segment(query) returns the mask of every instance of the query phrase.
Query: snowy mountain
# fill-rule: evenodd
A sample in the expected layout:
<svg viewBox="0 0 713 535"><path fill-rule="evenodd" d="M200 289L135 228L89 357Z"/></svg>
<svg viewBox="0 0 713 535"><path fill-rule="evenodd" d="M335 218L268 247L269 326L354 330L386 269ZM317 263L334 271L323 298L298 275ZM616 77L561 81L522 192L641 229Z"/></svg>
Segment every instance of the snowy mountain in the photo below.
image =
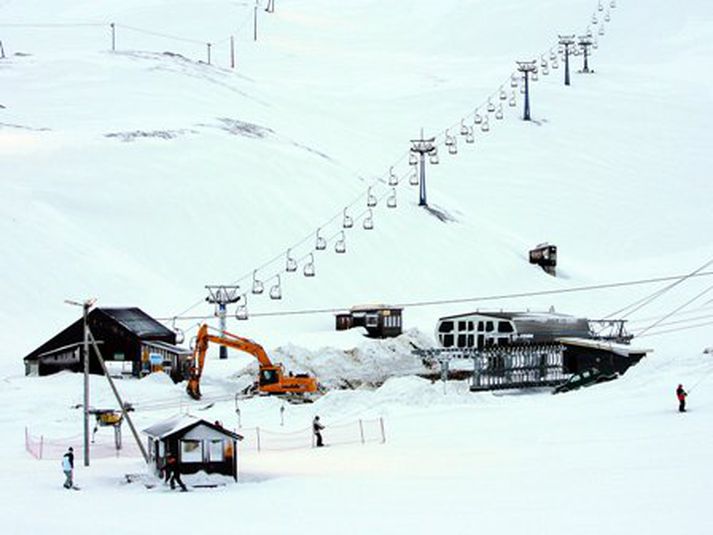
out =
<svg viewBox="0 0 713 535"><path fill-rule="evenodd" d="M0 395L13 412L0 418L6 458L19 459L11 474L21 496L32 496L34 484L53 485L58 467L26 458L20 438L26 424L58 437L79 433L79 413L66 410L80 395L79 377L22 379L22 357L80 315L62 301L96 296L102 306L138 306L157 318L173 318L189 334L213 309L204 301L206 284L240 284L248 299L249 321L230 320L228 328L282 351L323 353L331 366L335 347L350 350L363 342L358 332L335 333L332 312L287 316L259 314L346 307L365 302L444 304L404 308L404 326L431 337L438 317L477 309L549 310L595 318L610 315L672 282L591 291L454 302L469 298L541 292L690 273L713 258L708 108L713 94L713 82L704 67L711 55L713 22L707 2L603 2L599 12L597 0L400 2L278 0L271 15L249 2L137 0L117 2L0 1L0 166L0 245L2 260L0 362L7 387ZM494 396L469 393L460 383L442 397L441 388L411 377L394 379L377 391L333 392L311 408L294 409L293 427L306 426L315 410L330 419L384 416L394 442L363 457L359 448L250 457L245 469L256 484L200 501L204 514L226 515L226 503L245 503L245 529L283 534L284 529L262 523L267 503L310 523L315 517L344 532L435 531L446 521L455 533L478 528L549 533L664 532L683 527L694 534L710 531L704 508L712 396L696 387L697 407L678 431L668 411L676 383L703 384L711 364L701 352L711 346L709 276L684 282L629 317L636 333L692 301L635 342L656 352L622 379L575 396ZM438 136L440 165L427 167L428 204L448 217L445 222L418 206L418 190L408 183L407 149L423 127L425 136ZM142 489L119 489L106 481L137 466L120 460L96 466L85 478L97 491L88 500L102 516L116 495L132 510L147 499ZM594 74L580 73L582 56L572 56L572 86L563 85L563 65L550 66L558 34L587 32L588 27L599 42L590 59ZM532 122L521 121L523 97L515 87L516 107L509 107L516 61L545 58L550 72L531 84ZM545 240L559 246L558 277L552 278L527 262L527 250ZM144 381L123 385L135 399L179 400L182 388ZM11 524L18 533L50 527L61 509L39 522L27 506L19 506ZM277 402L256 399L246 410L255 425L276 426ZM249 294L253 275L271 287L279 274L283 300ZM488 99L505 109L502 121L489 114L489 133L473 124L475 112L486 116ZM363 230L369 187L377 199L373 230ZM396 209L387 208L389 168L399 177ZM178 403L136 416L142 425L178 409ZM236 370L212 360L214 388ZM233 418L232 400L216 402L215 418ZM457 155L450 155L443 144L446 132L457 136ZM476 126L474 145L459 134L461 124ZM284 273L287 250L300 264L297 273ZM111 396L98 379L92 389L107 404ZM317 229L329 242L326 251L314 251ZM230 69L230 35L235 39L236 69ZM333 252L343 230L348 253ZM301 275L312 254L316 277ZM355 228L341 228L345 208ZM257 13L258 39L253 41L253 14ZM37 470L38 480L26 481L28 470ZM61 501L74 514L80 506ZM517 509L511 524L500 522ZM61 532L76 532L60 521Z"/></svg>

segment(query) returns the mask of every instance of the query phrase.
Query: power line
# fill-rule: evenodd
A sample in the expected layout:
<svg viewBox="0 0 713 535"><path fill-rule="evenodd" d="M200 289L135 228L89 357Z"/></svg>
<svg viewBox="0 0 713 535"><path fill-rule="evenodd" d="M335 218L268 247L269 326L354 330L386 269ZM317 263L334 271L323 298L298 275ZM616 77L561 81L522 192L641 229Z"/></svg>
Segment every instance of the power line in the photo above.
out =
<svg viewBox="0 0 713 535"><path fill-rule="evenodd" d="M562 294L583 292L650 284L686 278L711 276L713 271L700 272L695 275L688 274L618 282L558 289L493 295L462 298L397 303L393 306L404 308L411 308L442 305L489 301ZM321 308L274 312L252 313L252 317L290 316L332 313L341 311L349 307ZM171 316L157 319L162 321L179 320L203 320L212 318L214 316Z"/></svg>

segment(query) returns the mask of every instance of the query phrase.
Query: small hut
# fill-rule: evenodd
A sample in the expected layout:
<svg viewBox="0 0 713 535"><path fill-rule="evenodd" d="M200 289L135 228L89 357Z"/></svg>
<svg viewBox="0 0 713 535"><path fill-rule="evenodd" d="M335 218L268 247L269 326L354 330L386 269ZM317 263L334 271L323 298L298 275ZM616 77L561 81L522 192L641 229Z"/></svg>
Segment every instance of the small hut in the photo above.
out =
<svg viewBox="0 0 713 535"><path fill-rule="evenodd" d="M529 263L538 265L547 273L553 276L556 276L557 257L557 247L548 243L540 243L533 249L529 251Z"/></svg>
<svg viewBox="0 0 713 535"><path fill-rule="evenodd" d="M187 415L182 415L158 423L142 431L148 436L149 455L157 471L165 469L167 459L170 454L176 456L178 471L182 474L194 474L201 471L211 474L219 474L233 477L237 482L238 468L237 444L243 437L221 426L218 422L213 423Z"/></svg>

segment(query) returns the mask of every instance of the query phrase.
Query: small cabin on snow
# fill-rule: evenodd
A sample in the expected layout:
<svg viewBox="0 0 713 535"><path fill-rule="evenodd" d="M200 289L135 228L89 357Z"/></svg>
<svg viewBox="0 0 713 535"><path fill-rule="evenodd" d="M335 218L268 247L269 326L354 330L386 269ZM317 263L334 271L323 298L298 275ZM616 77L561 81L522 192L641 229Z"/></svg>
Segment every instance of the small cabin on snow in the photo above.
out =
<svg viewBox="0 0 713 535"><path fill-rule="evenodd" d="M368 337L377 338L386 338L399 336L402 332L402 308L395 307L384 305L363 305L352 307L349 311L336 313L336 330L346 330L356 327L365 327Z"/></svg>
<svg viewBox="0 0 713 535"><path fill-rule="evenodd" d="M177 382L183 380L192 352L176 345L177 334L138 308L111 308L97 307L88 313L88 324L111 374L122 374L141 377L155 371L164 371ZM44 376L66 370L77 372L83 370L83 319L82 317L24 357L26 375ZM102 374L102 369L90 346L90 374Z"/></svg>
<svg viewBox="0 0 713 535"><path fill-rule="evenodd" d="M187 415L182 415L158 423L142 431L148 436L148 449L150 458L155 468L159 472L165 468L168 456L172 454L176 457L179 474L193 474L202 471L208 474L218 474L233 477L237 482L238 474L238 443L244 437L223 427L218 423L213 423Z"/></svg>

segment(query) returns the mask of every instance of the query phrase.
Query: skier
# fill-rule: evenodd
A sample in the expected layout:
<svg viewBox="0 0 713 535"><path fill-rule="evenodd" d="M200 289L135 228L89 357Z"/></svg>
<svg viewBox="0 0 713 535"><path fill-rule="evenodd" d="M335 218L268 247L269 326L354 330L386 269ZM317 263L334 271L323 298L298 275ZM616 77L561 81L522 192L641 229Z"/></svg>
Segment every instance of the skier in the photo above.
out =
<svg viewBox="0 0 713 535"><path fill-rule="evenodd" d="M317 414L313 420L312 426L313 428L313 433L316 440L316 447L322 447L324 446L322 437L321 432L325 427L320 423L320 418Z"/></svg>
<svg viewBox="0 0 713 535"><path fill-rule="evenodd" d="M74 487L73 479L74 459L73 448L69 447L67 452L64 455L62 461L62 468L64 472L66 479L64 485L63 485L65 489L70 489Z"/></svg>
<svg viewBox="0 0 713 535"><path fill-rule="evenodd" d="M172 454L169 454L167 458L165 470L166 470L166 481L170 483L171 490L175 490L176 483L178 483L180 487L182 492L186 492L187 488L180 478L180 474L176 457Z"/></svg>
<svg viewBox="0 0 713 535"><path fill-rule="evenodd" d="M679 384L676 390L676 395L679 402L679 412L686 412L686 398L688 394L684 389L682 384Z"/></svg>

